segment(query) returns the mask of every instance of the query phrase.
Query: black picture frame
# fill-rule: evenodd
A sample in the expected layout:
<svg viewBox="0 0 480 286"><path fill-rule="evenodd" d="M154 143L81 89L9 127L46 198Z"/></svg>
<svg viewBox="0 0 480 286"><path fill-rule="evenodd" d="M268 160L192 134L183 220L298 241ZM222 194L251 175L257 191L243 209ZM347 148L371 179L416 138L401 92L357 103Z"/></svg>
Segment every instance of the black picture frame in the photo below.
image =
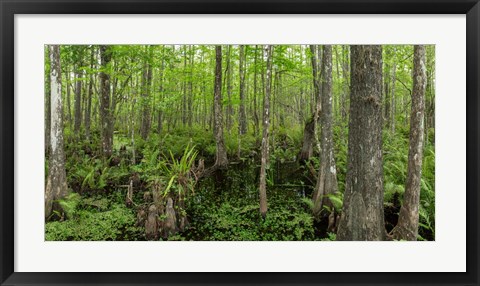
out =
<svg viewBox="0 0 480 286"><path fill-rule="evenodd" d="M0 0L1 25L0 44L1 63L0 76L1 95L0 100L0 205L0 285L68 285L72 284L81 285L144 285L148 284L169 285L184 285L188 284L209 285L263 285L267 284L292 285L428 285L478 285L478 221L478 182L479 174L477 165L479 160L478 144L479 102L479 32L480 6L477 0L333 0L149 0L78 0L74 1L58 0ZM385 273L26 273L14 272L14 142L14 14L146 14L189 14L218 13L227 14L240 13L257 14L262 13L305 14L466 14L467 48L467 115L467 156L466 163L467 192L466 209L467 234L466 273L401 273L397 272ZM392 270L395 270L395 258L392 256Z"/></svg>

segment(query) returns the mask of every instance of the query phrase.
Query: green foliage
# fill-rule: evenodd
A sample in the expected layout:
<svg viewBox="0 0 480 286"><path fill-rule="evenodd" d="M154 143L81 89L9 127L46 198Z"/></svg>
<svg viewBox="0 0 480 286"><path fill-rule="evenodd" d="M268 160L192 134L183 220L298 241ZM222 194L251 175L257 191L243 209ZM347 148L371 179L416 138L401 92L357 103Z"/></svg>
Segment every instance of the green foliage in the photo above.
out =
<svg viewBox="0 0 480 286"><path fill-rule="evenodd" d="M282 240L313 240L313 219L311 213L299 208L290 209L283 206L269 209L268 214L264 220L260 217L258 204L253 204L233 205L229 202L226 202L217 207L212 206L204 209L200 215L204 221L201 223L196 223L190 231L194 235L201 235L203 240L267 240L271 241ZM202 208L197 207L197 211Z"/></svg>
<svg viewBox="0 0 480 286"><path fill-rule="evenodd" d="M187 146L184 151L183 155L178 160L170 151L170 161L164 164L160 165L164 175L167 180L168 178L168 184L164 192L164 197L168 194L171 189L177 191L180 195L187 191L194 192L194 184L195 182L191 175L191 170L195 162L198 153L193 145L192 147Z"/></svg>
<svg viewBox="0 0 480 286"><path fill-rule="evenodd" d="M317 171L320 166L320 151L314 146L314 156L304 166L296 163L303 141L304 121L312 116L315 103L310 48L304 45L276 45L273 54L272 87L270 117L270 149L267 179L268 212L265 220L259 215L258 190L261 133L254 135L253 117L262 122L265 64L263 46L245 45L246 81L245 100L249 133L239 136L238 127L240 102L239 81L239 46L228 47L230 57L223 55L223 75L224 141L230 163L227 173L216 173L198 184L190 171L196 160L203 159L207 168L213 164L216 151L212 113L215 52L212 45L122 45L108 46L113 60L106 66L100 66L99 50L97 45L81 46L61 45L62 85L71 87L69 103L63 90L64 108L64 130L67 179L71 194L59 202L65 211L66 221L46 223L46 240L108 240L143 239L142 230L133 226L135 211L124 207L126 185L134 178L141 178L135 183L134 202L142 203L143 192L155 190L174 197L185 194L186 209L176 210L189 217L190 227L186 232L171 236L168 240L335 240L335 234L329 233L323 238L318 237L318 226L313 223L311 193L317 179L310 167ZM395 217L404 195L408 159L410 96L412 81L412 46L402 45L390 46L383 46L383 76L385 88L395 88L395 133L386 125L383 133L384 201L391 217ZM348 160L349 52L349 46L333 45L333 137L339 193L329 196L337 213L342 210ZM433 240L435 232L435 129L428 125L421 182L419 239ZM114 123L113 158L103 158L98 108L100 100L97 76L102 71L110 76ZM91 75L94 75L90 138L83 140L84 130L73 132L75 81L81 81L86 92ZM434 115L435 46L428 46L426 112ZM151 129L146 140L141 138L139 132L144 107L150 107ZM154 78L150 94L146 97L144 78L148 63ZM157 115L163 116L163 130L156 130ZM231 75L231 95L227 96L227 74ZM47 57L44 72L48 77L50 64ZM80 78L72 75L79 71L85 72ZM45 160L45 175L48 175L48 160ZM131 164L134 150L136 155L135 164ZM233 120L229 129L227 115ZM82 95L82 106L88 100ZM394 66L396 78L392 84Z"/></svg>
<svg viewBox="0 0 480 286"><path fill-rule="evenodd" d="M78 212L78 216L62 222L58 221L51 222L47 222L45 226L45 240L50 241L56 241L77 240L84 241L127 240L136 240L139 236L141 230L134 226L136 219L135 215L132 210L120 204L115 204L110 207L110 210L100 212L86 211L85 210Z"/></svg>
<svg viewBox="0 0 480 286"><path fill-rule="evenodd" d="M244 157L250 154L251 151L256 149L255 146L256 142L254 136L250 134L240 135L236 132L232 132L225 134L225 140L224 138L225 145L227 152L228 157L233 158L237 158L239 153L239 146L240 148L240 158ZM216 147L212 144L213 150L213 154L215 154Z"/></svg>
<svg viewBox="0 0 480 286"><path fill-rule="evenodd" d="M327 232L328 237L321 239L321 241L336 241L336 234L334 233L329 232L328 234Z"/></svg>
<svg viewBox="0 0 480 286"><path fill-rule="evenodd" d="M59 200L59 203L65 213L67 218L69 219L74 218L77 213L78 209L77 209L80 203L81 199L80 195L72 192L68 195L65 199Z"/></svg>
<svg viewBox="0 0 480 286"><path fill-rule="evenodd" d="M308 199L298 196L295 189L291 188L270 186L268 190L269 198L269 207L266 219L262 218L259 211L258 194L258 186L255 180L256 167L246 164L230 168L224 176L225 180L218 191L214 181L207 179L201 182L194 196L187 201L187 211L191 224L189 229L183 234L187 240L264 240L315 240L313 218L310 207L303 203Z"/></svg>
<svg viewBox="0 0 480 286"><path fill-rule="evenodd" d="M403 201L404 186L405 186L408 162L408 132L404 132L399 129L397 134L393 134L389 131L384 131L383 137L384 143L383 151L384 150L383 160L384 162L384 174L385 178L384 183L384 190L385 188L384 199L384 203L393 203L394 194L398 194L399 201Z"/></svg>
<svg viewBox="0 0 480 286"><path fill-rule="evenodd" d="M339 212L342 210L343 206L343 193L339 192L336 192L338 193L324 195L329 199L333 206L336 211Z"/></svg>

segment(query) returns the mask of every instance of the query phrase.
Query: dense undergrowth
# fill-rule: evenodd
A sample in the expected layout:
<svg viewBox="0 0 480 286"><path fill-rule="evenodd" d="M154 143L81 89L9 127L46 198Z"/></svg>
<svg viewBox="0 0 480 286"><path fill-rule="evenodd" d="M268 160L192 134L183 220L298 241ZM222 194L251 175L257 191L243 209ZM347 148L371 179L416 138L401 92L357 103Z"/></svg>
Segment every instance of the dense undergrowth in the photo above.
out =
<svg viewBox="0 0 480 286"><path fill-rule="evenodd" d="M226 133L225 142L230 162L229 169L219 171L197 183L186 173L201 159L205 161L205 166L212 165L215 152L215 142L211 133L201 128L179 129L161 134L151 134L147 141L135 136L134 148L130 137L120 133L114 135L114 155L108 160L103 160L99 149L98 134L93 134L91 141L76 140L67 127L65 144L67 181L71 194L61 204L66 213L57 215L63 219L47 222L45 226L45 240L146 240L144 226L138 223L137 210L143 206L145 193L161 187L163 195L173 194L185 197L185 207L180 210L189 222L185 230L169 237L172 240L335 240L335 234L326 231L326 223L314 221L311 210L311 195L316 178L307 167L310 163L316 171L319 166L318 154L305 164L298 164L297 158L302 142L302 129L278 129L272 135L270 165L267 171L267 189L269 210L266 218L262 219L258 210L259 141L251 135L240 136L234 132ZM393 133L385 130L383 135L384 163L384 187L386 228L389 232L396 223L403 196L407 171L408 151L408 130L399 128ZM421 189L419 240L435 240L435 163L434 132L430 130L424 153ZM341 210L341 200L344 189L347 161L347 126L335 126L334 131L339 197L335 199L335 207ZM132 204L125 203L129 182L133 183L133 193Z"/></svg>

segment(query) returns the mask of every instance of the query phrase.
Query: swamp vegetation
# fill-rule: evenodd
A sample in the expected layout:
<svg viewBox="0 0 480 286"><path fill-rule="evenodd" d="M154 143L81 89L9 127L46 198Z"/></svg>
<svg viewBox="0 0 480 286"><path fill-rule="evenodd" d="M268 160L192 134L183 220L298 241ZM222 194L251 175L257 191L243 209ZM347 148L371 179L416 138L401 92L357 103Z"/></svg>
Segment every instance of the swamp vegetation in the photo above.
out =
<svg viewBox="0 0 480 286"><path fill-rule="evenodd" d="M194 240L249 241L306 240L435 240L435 46L391 45L373 46L325 45L72 45L53 46L45 46L45 239L54 241L75 240Z"/></svg>

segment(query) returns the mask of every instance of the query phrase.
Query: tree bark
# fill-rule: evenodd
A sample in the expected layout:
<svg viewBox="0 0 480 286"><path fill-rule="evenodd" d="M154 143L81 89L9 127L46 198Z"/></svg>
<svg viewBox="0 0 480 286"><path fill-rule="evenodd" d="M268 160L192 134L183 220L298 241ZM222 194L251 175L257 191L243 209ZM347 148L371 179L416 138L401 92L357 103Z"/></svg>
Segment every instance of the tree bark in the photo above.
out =
<svg viewBox="0 0 480 286"><path fill-rule="evenodd" d="M232 121L233 110L232 103L232 91L233 87L232 82L232 74L231 53L232 46L230 44L227 49L226 65L226 81L227 97L226 118L226 127L229 133L233 124Z"/></svg>
<svg viewBox="0 0 480 286"><path fill-rule="evenodd" d="M257 65L258 45L255 46L254 65L254 87L253 102L254 122L254 136L257 137L259 132L259 120L257 108L257 72L258 68Z"/></svg>
<svg viewBox="0 0 480 286"><path fill-rule="evenodd" d="M385 230L383 200L383 165L382 140L382 46L362 46L351 46L351 74L350 113L347 172L342 214L340 220L337 236L337 240L384 240L386 235Z"/></svg>
<svg viewBox="0 0 480 286"><path fill-rule="evenodd" d="M45 193L45 218L49 218L54 210L61 212L61 208L57 200L64 198L68 192L65 167L65 163L63 129L63 123L62 116L63 112L62 99L62 85L61 78L60 55L60 49L58 45L53 45L49 47L50 51L50 60L51 64L50 73L50 81L51 85L50 89L51 93L51 121L50 138L51 154L49 164L49 169Z"/></svg>
<svg viewBox="0 0 480 286"><path fill-rule="evenodd" d="M390 77L385 75L384 80L384 97L385 99L384 120L387 128L390 128L390 118L391 120L390 113L390 106L391 102L390 95ZM384 74L389 75L390 71L389 65L385 63L384 67L385 65ZM387 57L389 55L388 51L387 53Z"/></svg>
<svg viewBox="0 0 480 286"><path fill-rule="evenodd" d="M183 96L182 99L182 123L183 127L185 127L187 123L187 88L186 75L187 59L186 50L187 48L185 44L183 47L183 56L184 60L183 67L183 72L182 91Z"/></svg>
<svg viewBox="0 0 480 286"><path fill-rule="evenodd" d="M390 121L391 132L395 134L395 126L396 106L396 100L395 96L396 84L396 64L394 61L392 69L390 94L391 98L390 115L391 116ZM395 51L394 49L394 53L395 55Z"/></svg>
<svg viewBox="0 0 480 286"><path fill-rule="evenodd" d="M92 74L90 74L89 79L89 83L86 106L85 113L84 123L85 127L85 131L86 139L90 140L91 114L92 95L93 93L93 85L94 83ZM92 46L91 49L90 67L92 71L93 70L94 64L94 46Z"/></svg>
<svg viewBox="0 0 480 286"><path fill-rule="evenodd" d="M46 156L50 155L51 147L50 149L50 145L51 137L50 139L51 127L51 80L50 76L51 70L51 66L50 70L45 72L45 97L46 101L45 106L45 143L45 152ZM50 49L47 45L46 52L46 54L49 60L50 60ZM52 63L50 61L50 66Z"/></svg>
<svg viewBox="0 0 480 286"><path fill-rule="evenodd" d="M260 214L265 218L267 211L267 205L266 182L266 173L268 161L269 153L269 136L270 114L270 96L271 92L272 70L272 45L265 45L265 53L264 57L267 61L266 68L265 91L263 113L263 132L261 150L261 158L260 181L259 191L260 201Z"/></svg>
<svg viewBox="0 0 480 286"><path fill-rule="evenodd" d="M413 241L417 240L419 220L419 207L421 184L422 167L424 134L424 126L423 126L425 103L425 94L427 78L426 73L425 46L417 44L414 48L414 58L413 85L410 124L410 136L408 168L403 204L400 210L398 222L392 233L395 239Z"/></svg>
<svg viewBox="0 0 480 286"><path fill-rule="evenodd" d="M112 54L110 46L102 45L100 48L102 71L100 74L101 98L100 99L100 114L102 137L102 148L103 154L105 158L109 158L112 154L113 150L113 122L112 113L110 105L110 74L106 71L111 61Z"/></svg>
<svg viewBox="0 0 480 286"><path fill-rule="evenodd" d="M74 108L75 108L74 113L74 133L78 136L80 135L80 131L82 118L82 108L81 104L82 98L82 82L83 72L79 69L82 64L82 57L83 57L82 53L81 49L80 51L81 47L78 52L80 61L76 67L75 77L76 79L75 83L75 87Z"/></svg>
<svg viewBox="0 0 480 286"><path fill-rule="evenodd" d="M246 114L245 107L245 46L240 44L239 66L240 85L239 90L240 99L239 118L239 134L241 135L246 134L247 130Z"/></svg>
<svg viewBox="0 0 480 286"><path fill-rule="evenodd" d="M220 167L225 167L228 165L228 161L226 149L224 144L223 131L223 123L222 100L221 88L222 84L222 47L219 45L215 46L216 56L215 80L214 99L214 133L216 141L216 157L215 166Z"/></svg>
<svg viewBox="0 0 480 286"><path fill-rule="evenodd" d="M194 98L193 91L193 77L194 61L195 49L193 45L190 45L190 51L189 66L188 87L188 102L187 106L188 114L187 119L188 123L188 127L190 128L192 127L193 109L193 96Z"/></svg>
<svg viewBox="0 0 480 286"><path fill-rule="evenodd" d="M322 211L322 206L326 204L330 207L334 206L326 196L336 193L338 189L337 185L336 166L334 156L334 150L332 126L332 45L325 45L323 48L322 75L322 91L321 102L322 110L320 119L321 121L321 156L320 160L321 164L315 190L315 197L313 198L314 204L313 212L316 218L319 219Z"/></svg>
<svg viewBox="0 0 480 286"><path fill-rule="evenodd" d="M140 133L141 136L145 141L148 137L151 125L151 118L150 114L151 110L150 98L150 94L152 79L152 67L150 63L153 51L153 47L149 45L148 50L147 58L144 67L142 82L142 123Z"/></svg>
<svg viewBox="0 0 480 286"><path fill-rule="evenodd" d="M66 79L66 102L65 102L67 109L67 114L66 119L70 128L71 128L72 124L71 105L70 106L71 101L70 98L71 94L70 83L70 71L68 70L68 66L64 69L66 69L66 75L65 73Z"/></svg>
<svg viewBox="0 0 480 286"><path fill-rule="evenodd" d="M349 53L348 46L342 45L342 72L345 83L343 84L342 101L341 99L342 111L342 119L344 123L348 120L347 103L349 88L349 67L348 63Z"/></svg>
<svg viewBox="0 0 480 286"><path fill-rule="evenodd" d="M160 78L159 92L160 94L160 104L158 109L157 122L157 133L159 134L162 132L163 128L163 111L164 91L164 80L165 74L164 76L165 70L165 60L164 56L165 52L165 46L162 46L162 57L161 61Z"/></svg>
<svg viewBox="0 0 480 286"><path fill-rule="evenodd" d="M316 133L318 120L320 115L321 109L320 78L318 70L317 49L319 48L314 45L310 45L310 54L312 69L314 92L313 101L314 111L311 120L308 120L305 124L304 130L303 143L301 151L299 157L299 162L308 161L313 154L313 147L317 138ZM303 106L300 106L299 110L303 110Z"/></svg>

